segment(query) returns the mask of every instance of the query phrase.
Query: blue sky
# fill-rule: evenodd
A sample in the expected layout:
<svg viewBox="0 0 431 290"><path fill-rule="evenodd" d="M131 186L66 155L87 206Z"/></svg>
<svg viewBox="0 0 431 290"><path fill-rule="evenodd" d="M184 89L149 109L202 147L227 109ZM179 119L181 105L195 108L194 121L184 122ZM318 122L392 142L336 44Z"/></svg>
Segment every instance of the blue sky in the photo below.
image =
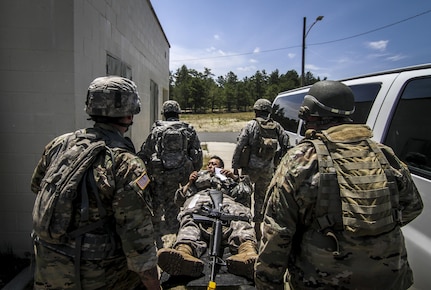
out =
<svg viewBox="0 0 431 290"><path fill-rule="evenodd" d="M283 74L293 69L301 73L303 17L307 19L307 30L319 15L325 16L310 29L306 38L305 71L311 71L315 77L338 79L400 67L431 62L431 1L421 0L273 0L151 0L152 4L170 44L170 70L173 71L185 64L188 68L203 72L205 67L210 69L215 76L224 76L230 71L234 72L240 79L254 75L257 70L265 70L268 74L277 69Z"/></svg>

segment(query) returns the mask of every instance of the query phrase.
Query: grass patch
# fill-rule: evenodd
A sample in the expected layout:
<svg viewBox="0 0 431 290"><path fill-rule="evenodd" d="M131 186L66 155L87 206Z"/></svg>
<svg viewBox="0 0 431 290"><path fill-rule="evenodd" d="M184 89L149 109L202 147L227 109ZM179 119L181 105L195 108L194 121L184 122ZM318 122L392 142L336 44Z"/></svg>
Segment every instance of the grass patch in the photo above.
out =
<svg viewBox="0 0 431 290"><path fill-rule="evenodd" d="M216 113L194 114L182 114L181 117L184 121L188 121L209 120L227 120L244 121L248 121L254 117L254 112L238 112L236 113Z"/></svg>
<svg viewBox="0 0 431 290"><path fill-rule="evenodd" d="M195 114L182 114L180 117L181 120L186 122L190 124L199 132L239 132L244 125L249 121L254 118L254 112L240 112L236 113L217 113Z"/></svg>

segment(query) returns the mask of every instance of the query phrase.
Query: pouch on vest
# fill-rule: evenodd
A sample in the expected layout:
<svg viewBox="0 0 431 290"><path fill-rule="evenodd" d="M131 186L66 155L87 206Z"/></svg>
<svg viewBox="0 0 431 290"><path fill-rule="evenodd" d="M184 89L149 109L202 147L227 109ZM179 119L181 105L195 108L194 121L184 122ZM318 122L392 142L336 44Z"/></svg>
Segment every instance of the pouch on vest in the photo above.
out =
<svg viewBox="0 0 431 290"><path fill-rule="evenodd" d="M242 168L246 168L248 165L250 158L251 150L249 146L244 146L242 150L241 151L239 159L239 167Z"/></svg>

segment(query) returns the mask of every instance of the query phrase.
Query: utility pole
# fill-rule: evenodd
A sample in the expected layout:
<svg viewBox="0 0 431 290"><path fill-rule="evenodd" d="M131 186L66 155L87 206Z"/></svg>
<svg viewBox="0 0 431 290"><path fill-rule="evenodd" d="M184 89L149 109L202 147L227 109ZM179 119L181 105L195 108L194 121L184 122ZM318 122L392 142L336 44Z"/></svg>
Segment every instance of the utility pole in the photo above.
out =
<svg viewBox="0 0 431 290"><path fill-rule="evenodd" d="M301 75L301 86L304 86L305 84L305 54L306 42L306 38L308 34L311 29L317 22L322 20L324 16L318 16L311 26L310 26L307 31L306 26L306 17L303 17L303 24L302 43L302 56Z"/></svg>

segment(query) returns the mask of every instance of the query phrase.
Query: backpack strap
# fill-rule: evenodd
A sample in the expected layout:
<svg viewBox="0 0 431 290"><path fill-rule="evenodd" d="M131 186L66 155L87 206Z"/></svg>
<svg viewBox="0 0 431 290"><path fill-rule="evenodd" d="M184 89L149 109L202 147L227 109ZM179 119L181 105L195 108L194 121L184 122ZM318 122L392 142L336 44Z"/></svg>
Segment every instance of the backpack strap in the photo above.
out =
<svg viewBox="0 0 431 290"><path fill-rule="evenodd" d="M319 176L320 176L318 192L316 203L316 218L314 227L319 231L325 233L331 230L338 231L343 230L343 224L341 215L342 213L339 186L337 178L337 174L334 167L333 161L324 142L319 139L310 139L306 141L313 143L318 158Z"/></svg>
<svg viewBox="0 0 431 290"><path fill-rule="evenodd" d="M67 237L75 239L75 246L74 250L75 254L74 265L76 279L79 289L81 288L80 269L80 263L82 252L82 245L85 234L100 228L104 228L107 232L110 240L111 246L108 256L113 256L118 247L117 241L115 237L115 233L108 224L110 219L107 215L107 211L103 205L99 194L97 185L94 176L92 166L85 173L81 181L80 194L81 192L81 206L80 213L81 211L80 225L77 229L69 233ZM81 225L88 222L89 218L89 205L88 184L90 187L90 192L95 196L100 218L98 221L82 226ZM93 253L93 258L100 258L103 256L107 256L103 248L99 254Z"/></svg>
<svg viewBox="0 0 431 290"><path fill-rule="evenodd" d="M373 152L375 153L378 159L384 170L387 180L387 187L389 188L393 215L393 220L399 224L402 224L402 212L399 205L399 192L396 179L394 174L390 168L391 166L386 156L383 151L379 148L375 142L370 139L367 139L368 144Z"/></svg>

